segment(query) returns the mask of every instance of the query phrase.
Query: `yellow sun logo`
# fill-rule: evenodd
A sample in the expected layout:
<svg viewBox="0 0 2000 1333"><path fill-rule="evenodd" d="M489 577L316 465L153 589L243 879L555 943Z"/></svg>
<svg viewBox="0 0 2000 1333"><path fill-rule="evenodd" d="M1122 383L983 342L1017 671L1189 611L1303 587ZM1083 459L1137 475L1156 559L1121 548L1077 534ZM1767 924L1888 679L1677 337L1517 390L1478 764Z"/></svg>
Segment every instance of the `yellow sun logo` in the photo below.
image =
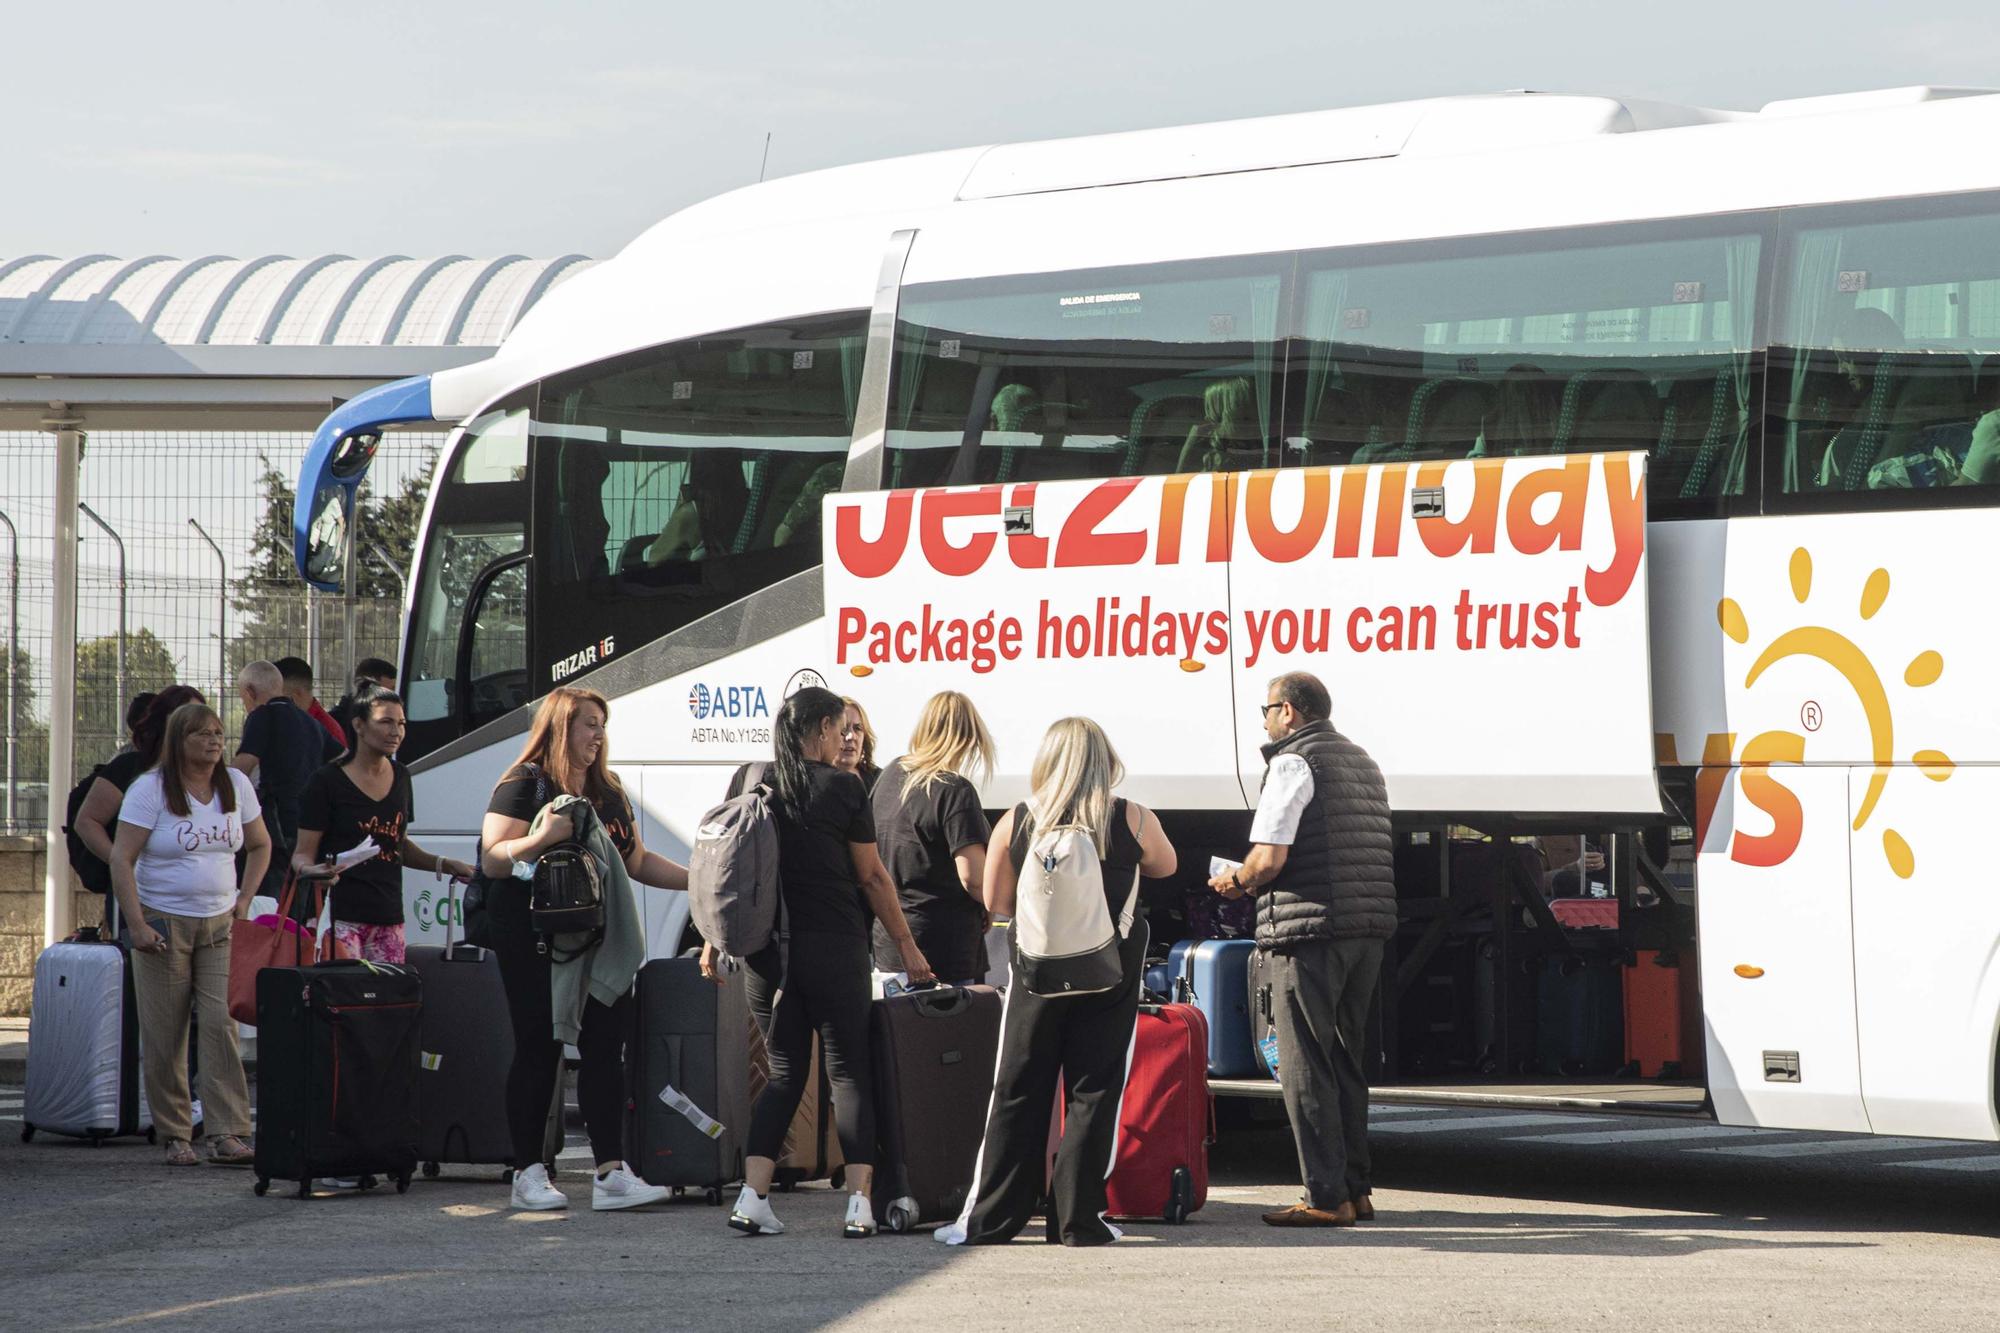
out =
<svg viewBox="0 0 2000 1333"><path fill-rule="evenodd" d="M1872 816L1894 769L1894 718L1882 676L1866 653L1847 636L1821 625L1803 625L1784 632L1767 645L1747 672L1743 686L1752 687L1774 663L1793 657L1809 657L1830 666L1846 680L1859 701L1868 726L1873 770L1851 827L1858 833ZM1912 688L1925 688L1939 680L1944 668L1943 655L1932 649L1919 652L1904 668L1903 681ZM1870 620L1884 607L1890 592L1890 575L1879 567L1866 578L1858 603L1861 620ZM1915 871L1915 857L1906 839L1893 828L1884 828L1881 840L1887 861L1896 875L1907 880ZM1804 606L1812 595L1812 557L1803 546L1792 553L1789 570L1793 599ZM1751 632L1741 606L1727 596L1719 601L1716 615L1725 634L1738 644L1747 644ZM1928 779L1941 782L1950 778L1955 766L1950 758L1938 750L1917 750L1909 759Z"/></svg>

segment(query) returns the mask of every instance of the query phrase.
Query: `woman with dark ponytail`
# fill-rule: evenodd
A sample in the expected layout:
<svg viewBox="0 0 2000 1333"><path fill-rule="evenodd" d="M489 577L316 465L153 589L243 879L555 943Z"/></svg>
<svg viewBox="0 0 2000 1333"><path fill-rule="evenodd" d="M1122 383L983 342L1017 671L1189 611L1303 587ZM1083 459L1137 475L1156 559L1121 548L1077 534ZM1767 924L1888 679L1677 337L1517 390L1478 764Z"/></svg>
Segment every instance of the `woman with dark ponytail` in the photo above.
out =
<svg viewBox="0 0 2000 1333"><path fill-rule="evenodd" d="M870 924L879 919L915 982L933 978L901 912L894 884L879 856L870 803L860 776L835 767L846 708L840 697L825 689L808 687L788 698L775 720L773 780L786 937L746 960L749 1001L764 1032L769 1059L769 1082L752 1107L744 1186L728 1224L751 1235L783 1232L767 1198L783 1140L806 1086L815 1033L821 1042L851 1194L842 1231L847 1237L870 1237L877 1230L870 1200L876 1141L868 1045L868 1018L871 999Z"/></svg>

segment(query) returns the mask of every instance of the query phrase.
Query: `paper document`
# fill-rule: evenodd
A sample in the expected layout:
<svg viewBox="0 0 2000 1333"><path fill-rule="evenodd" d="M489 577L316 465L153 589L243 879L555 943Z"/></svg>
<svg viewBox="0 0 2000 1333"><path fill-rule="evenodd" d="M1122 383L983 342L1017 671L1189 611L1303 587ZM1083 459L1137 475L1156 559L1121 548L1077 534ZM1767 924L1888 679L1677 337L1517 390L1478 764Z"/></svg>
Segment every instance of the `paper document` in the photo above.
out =
<svg viewBox="0 0 2000 1333"><path fill-rule="evenodd" d="M355 847L335 855L333 862L333 869L337 874L371 860L380 855L382 850L371 837Z"/></svg>
<svg viewBox="0 0 2000 1333"><path fill-rule="evenodd" d="M684 1117L702 1134L712 1139L719 1138L723 1131L724 1126L709 1116L686 1096L668 1083L659 1094L659 1098L664 1104Z"/></svg>
<svg viewBox="0 0 2000 1333"><path fill-rule="evenodd" d="M1212 855L1209 867L1211 879L1241 869L1243 862Z"/></svg>

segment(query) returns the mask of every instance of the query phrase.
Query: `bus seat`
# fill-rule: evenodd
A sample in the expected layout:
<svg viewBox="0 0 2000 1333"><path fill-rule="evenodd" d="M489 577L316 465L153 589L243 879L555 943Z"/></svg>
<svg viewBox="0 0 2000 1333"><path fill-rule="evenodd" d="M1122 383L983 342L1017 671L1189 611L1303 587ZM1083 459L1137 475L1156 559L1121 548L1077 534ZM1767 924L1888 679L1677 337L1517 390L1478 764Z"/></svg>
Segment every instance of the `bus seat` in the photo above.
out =
<svg viewBox="0 0 2000 1333"><path fill-rule="evenodd" d="M1122 467L1122 475L1150 475L1170 473L1175 470L1181 449L1192 429L1204 419L1201 396L1193 394L1175 394L1151 398L1141 403L1132 413Z"/></svg>
<svg viewBox="0 0 2000 1333"><path fill-rule="evenodd" d="M1650 382L1627 368L1580 371L1565 384L1553 448L1558 453L1653 449L1660 433L1660 402Z"/></svg>
<svg viewBox="0 0 2000 1333"><path fill-rule="evenodd" d="M1479 453L1486 456L1515 456L1545 453L1550 449L1560 411L1557 381L1535 365L1524 363L1508 368L1496 389L1493 408Z"/></svg>
<svg viewBox="0 0 2000 1333"><path fill-rule="evenodd" d="M1492 394L1489 385L1470 378L1443 378L1424 383L1412 397L1403 440L1380 461L1407 461L1421 459L1454 459L1469 456L1481 438Z"/></svg>
<svg viewBox="0 0 2000 1333"><path fill-rule="evenodd" d="M1655 462L1661 473L1652 483L1656 494L1692 499L1720 492L1734 466L1723 466L1725 450L1733 450L1745 437L1741 430L1735 367L1723 366L1709 382L1691 378L1677 381L1668 391L1667 404L1675 419L1670 437L1663 428L1667 449Z"/></svg>

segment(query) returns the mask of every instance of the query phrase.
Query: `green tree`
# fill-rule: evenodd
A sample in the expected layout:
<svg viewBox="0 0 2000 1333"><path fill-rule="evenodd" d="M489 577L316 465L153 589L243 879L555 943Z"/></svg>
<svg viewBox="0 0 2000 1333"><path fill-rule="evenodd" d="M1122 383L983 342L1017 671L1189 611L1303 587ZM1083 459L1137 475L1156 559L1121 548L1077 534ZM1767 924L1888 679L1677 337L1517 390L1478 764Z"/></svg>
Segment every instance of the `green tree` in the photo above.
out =
<svg viewBox="0 0 2000 1333"><path fill-rule="evenodd" d="M76 753L80 766L104 761L123 744L123 721L129 697L142 691L157 691L181 679L178 663L169 649L150 629L141 629L128 635L126 647L127 675L124 697L119 696L117 673L117 639L114 633L78 644L76 688ZM215 684L198 680L190 681L207 694L214 694Z"/></svg>
<svg viewBox="0 0 2000 1333"><path fill-rule="evenodd" d="M46 723L39 714L34 659L24 648L15 653L16 687L15 704L7 737L16 743L15 766L17 783L44 782L48 769L48 731ZM5 677L0 673L0 697L4 697ZM4 783L4 770L0 770L0 783ZM4 753L0 753L0 764L4 764Z"/></svg>
<svg viewBox="0 0 2000 1333"><path fill-rule="evenodd" d="M259 485L264 503L247 562L231 581L232 624L228 656L231 675L248 662L291 654L312 656L307 643L307 590L294 564L293 529L295 491L290 478L263 457ZM381 496L365 480L356 499L361 549L355 586L358 597L356 643L360 654L396 657L403 587L371 549L377 546L403 577L409 576L436 454L433 448L400 488ZM315 662L326 698L337 697L346 683L338 679L339 663ZM339 633L339 603L323 603L323 633ZM234 711L228 715L232 731L241 724Z"/></svg>

